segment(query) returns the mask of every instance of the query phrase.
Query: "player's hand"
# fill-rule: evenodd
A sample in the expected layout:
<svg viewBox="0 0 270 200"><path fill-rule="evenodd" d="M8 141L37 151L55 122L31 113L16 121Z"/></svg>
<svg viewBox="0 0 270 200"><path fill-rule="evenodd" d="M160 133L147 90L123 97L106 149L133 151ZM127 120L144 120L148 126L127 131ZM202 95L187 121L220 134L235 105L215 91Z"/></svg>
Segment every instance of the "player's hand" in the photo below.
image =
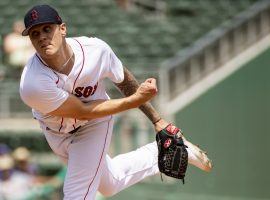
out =
<svg viewBox="0 0 270 200"><path fill-rule="evenodd" d="M152 78L150 78L148 79L142 83L140 85L136 92L133 94L134 98L134 102L135 100L137 104L138 102L138 106L139 106L144 103L145 103L150 100L155 96L156 96L158 90L157 87L156 83L156 79Z"/></svg>

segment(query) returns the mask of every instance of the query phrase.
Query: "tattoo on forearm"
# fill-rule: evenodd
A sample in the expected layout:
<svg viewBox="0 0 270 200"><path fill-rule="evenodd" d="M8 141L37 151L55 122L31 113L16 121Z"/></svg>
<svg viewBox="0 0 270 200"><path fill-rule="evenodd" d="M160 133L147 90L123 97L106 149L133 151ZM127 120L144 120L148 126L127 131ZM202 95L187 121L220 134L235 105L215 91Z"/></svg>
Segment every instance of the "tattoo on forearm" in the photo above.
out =
<svg viewBox="0 0 270 200"><path fill-rule="evenodd" d="M125 96L129 96L135 93L137 89L139 86L139 84L135 77L133 76L129 70L124 67L124 81L120 83L114 83ZM160 118L160 116L158 113L150 103L147 103L143 105L138 108L149 118L151 122L154 122Z"/></svg>
<svg viewBox="0 0 270 200"><path fill-rule="evenodd" d="M137 89L139 86L139 84L134 76L125 68L124 69L124 81L123 81L120 83L115 83L115 84L125 96L129 96L135 93Z"/></svg>
<svg viewBox="0 0 270 200"><path fill-rule="evenodd" d="M150 103L147 103L143 105L138 108L149 118L152 123L156 122L160 117L159 113L158 113Z"/></svg>

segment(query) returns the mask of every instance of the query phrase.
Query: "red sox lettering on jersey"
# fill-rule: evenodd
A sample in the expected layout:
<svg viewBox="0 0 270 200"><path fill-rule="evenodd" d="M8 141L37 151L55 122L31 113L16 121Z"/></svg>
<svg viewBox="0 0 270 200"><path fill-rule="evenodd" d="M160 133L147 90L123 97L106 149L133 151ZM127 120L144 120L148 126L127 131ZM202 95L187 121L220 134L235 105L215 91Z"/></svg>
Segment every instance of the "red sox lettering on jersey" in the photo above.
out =
<svg viewBox="0 0 270 200"><path fill-rule="evenodd" d="M98 86L98 81L94 86L80 87L81 86L76 87L74 91L75 91L75 96L80 97L84 96L82 97L86 98L89 97L91 94L91 96L94 95L96 90Z"/></svg>

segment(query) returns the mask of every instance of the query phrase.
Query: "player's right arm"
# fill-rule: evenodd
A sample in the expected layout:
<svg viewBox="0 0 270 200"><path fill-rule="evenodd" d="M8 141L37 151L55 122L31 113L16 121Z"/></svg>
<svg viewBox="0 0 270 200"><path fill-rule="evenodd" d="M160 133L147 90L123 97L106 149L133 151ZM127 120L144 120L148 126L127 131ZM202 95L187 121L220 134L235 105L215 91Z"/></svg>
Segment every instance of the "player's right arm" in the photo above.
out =
<svg viewBox="0 0 270 200"><path fill-rule="evenodd" d="M78 98L73 95L69 95L66 101L59 107L55 110L49 113L49 115L65 117L66 118L74 118L83 120L87 119L91 119L103 117L109 115L115 114L130 109L135 108L143 104L151 99L156 95L157 91L156 84L156 79L150 78L145 81L145 82L141 84L137 91L131 96L119 99L101 100L95 100L88 103L83 103Z"/></svg>

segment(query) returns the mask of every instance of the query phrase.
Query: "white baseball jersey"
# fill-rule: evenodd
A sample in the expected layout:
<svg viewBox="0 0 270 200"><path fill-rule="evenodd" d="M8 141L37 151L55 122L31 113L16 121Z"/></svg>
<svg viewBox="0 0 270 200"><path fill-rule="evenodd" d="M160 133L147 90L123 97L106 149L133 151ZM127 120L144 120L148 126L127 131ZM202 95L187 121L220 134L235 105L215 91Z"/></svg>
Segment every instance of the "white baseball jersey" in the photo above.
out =
<svg viewBox="0 0 270 200"><path fill-rule="evenodd" d="M21 79L20 88L20 94L23 101L32 108L33 115L40 123L42 129L55 131L61 133L67 133L88 122L88 121L68 118L57 117L48 115L50 112L55 110L65 102L69 94L73 94L84 102L88 102L92 100L103 99L109 99L102 82L106 77L117 83L122 82L124 78L123 67L121 62L117 57L109 46L103 41L97 38L78 37L76 38L66 38L67 42L71 47L74 53L75 57L74 65L69 75L62 74L49 68L39 55L35 54L29 61L24 69ZM91 120L94 124L98 121L106 120L108 117Z"/></svg>

